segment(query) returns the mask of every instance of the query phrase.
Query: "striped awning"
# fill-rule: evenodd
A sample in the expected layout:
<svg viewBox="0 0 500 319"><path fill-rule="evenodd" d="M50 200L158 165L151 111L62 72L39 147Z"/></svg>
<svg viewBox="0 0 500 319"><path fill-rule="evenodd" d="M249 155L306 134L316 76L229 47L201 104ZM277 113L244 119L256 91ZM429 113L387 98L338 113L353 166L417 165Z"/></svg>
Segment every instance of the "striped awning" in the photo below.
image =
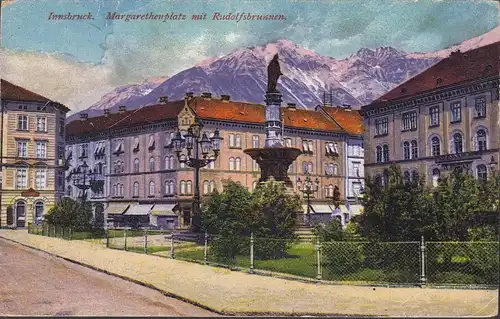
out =
<svg viewBox="0 0 500 319"><path fill-rule="evenodd" d="M314 205L311 205L312 208L315 213L332 213L332 211L331 207L327 204L318 204Z"/></svg>
<svg viewBox="0 0 500 319"><path fill-rule="evenodd" d="M120 215L127 211L128 207L129 209L130 204L116 203L110 203L108 207L104 210L104 214L113 215Z"/></svg>
<svg viewBox="0 0 500 319"><path fill-rule="evenodd" d="M124 215L129 216L133 215L136 216L140 216L149 215L153 206L152 204L134 204L136 205L131 205L130 207Z"/></svg>
<svg viewBox="0 0 500 319"><path fill-rule="evenodd" d="M177 204L158 204L154 206L151 211L151 214L157 216L177 216L174 212L173 210L176 205Z"/></svg>

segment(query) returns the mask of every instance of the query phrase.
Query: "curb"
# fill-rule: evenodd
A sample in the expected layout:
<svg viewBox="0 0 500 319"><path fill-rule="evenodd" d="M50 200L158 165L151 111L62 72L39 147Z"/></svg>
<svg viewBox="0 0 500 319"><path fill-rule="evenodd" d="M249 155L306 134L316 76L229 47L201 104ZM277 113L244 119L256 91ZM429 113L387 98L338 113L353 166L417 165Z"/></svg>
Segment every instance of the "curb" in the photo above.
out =
<svg viewBox="0 0 500 319"><path fill-rule="evenodd" d="M13 239L7 238L0 235L1 238L7 241L15 243L24 247L44 253L51 256L91 269L112 276L128 281L159 292L165 296L179 300L220 315L231 316L279 316L302 317L379 317L387 317L387 315L371 315L349 314L338 314L316 313L305 312L303 313L275 312L241 312L217 310L202 304L198 302L158 288L152 284L147 283L125 276L124 276L93 266L43 250L15 240Z"/></svg>

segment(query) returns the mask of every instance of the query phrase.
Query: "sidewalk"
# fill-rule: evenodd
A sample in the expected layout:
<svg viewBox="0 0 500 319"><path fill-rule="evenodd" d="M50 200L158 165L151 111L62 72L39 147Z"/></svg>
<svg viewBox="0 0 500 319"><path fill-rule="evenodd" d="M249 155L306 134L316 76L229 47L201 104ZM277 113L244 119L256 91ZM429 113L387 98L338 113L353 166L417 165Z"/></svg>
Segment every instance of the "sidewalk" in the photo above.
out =
<svg viewBox="0 0 500 319"><path fill-rule="evenodd" d="M1 237L113 274L152 286L168 294L221 313L240 315L251 314L302 315L360 315L383 316L496 316L498 306L498 290L477 290L363 287L332 285L318 285L250 274L159 257L109 249L102 245L83 241L71 241L28 234L25 230L0 230Z"/></svg>

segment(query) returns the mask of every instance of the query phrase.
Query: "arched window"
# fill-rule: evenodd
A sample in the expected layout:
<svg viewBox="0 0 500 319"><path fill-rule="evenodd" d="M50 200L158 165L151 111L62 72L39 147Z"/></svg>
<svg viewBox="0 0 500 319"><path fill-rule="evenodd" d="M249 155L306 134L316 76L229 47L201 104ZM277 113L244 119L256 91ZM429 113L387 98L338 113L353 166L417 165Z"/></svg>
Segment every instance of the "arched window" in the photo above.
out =
<svg viewBox="0 0 500 319"><path fill-rule="evenodd" d="M327 186L327 192L326 197L333 197L334 191L334 185L331 184Z"/></svg>
<svg viewBox="0 0 500 319"><path fill-rule="evenodd" d="M412 159L417 159L418 157L418 144L416 140L412 140L414 141L411 141L411 155Z"/></svg>
<svg viewBox="0 0 500 319"><path fill-rule="evenodd" d="M134 182L133 187L133 197L139 197L139 184L138 182Z"/></svg>
<svg viewBox="0 0 500 319"><path fill-rule="evenodd" d="M37 201L35 204L35 221L38 222L42 220L44 213L44 203L41 201Z"/></svg>
<svg viewBox="0 0 500 319"><path fill-rule="evenodd" d="M152 181L150 181L149 186L149 196L154 196L155 194L155 183Z"/></svg>
<svg viewBox="0 0 500 319"><path fill-rule="evenodd" d="M113 194L114 196L118 196L118 188L117 184L114 184L113 187Z"/></svg>
<svg viewBox="0 0 500 319"><path fill-rule="evenodd" d="M229 146L231 147L235 147L235 136L232 134L230 134L229 137Z"/></svg>
<svg viewBox="0 0 500 319"><path fill-rule="evenodd" d="M150 172L156 171L155 170L155 160L152 156L149 161L149 168Z"/></svg>
<svg viewBox="0 0 500 319"><path fill-rule="evenodd" d="M439 137L436 136L431 139L431 155L435 157L440 156L440 141Z"/></svg>
<svg viewBox="0 0 500 319"><path fill-rule="evenodd" d="M313 171L313 164L312 162L308 162L307 167L307 171L310 173L314 172Z"/></svg>
<svg viewBox="0 0 500 319"><path fill-rule="evenodd" d="M229 160L229 170L235 170L235 160L232 156Z"/></svg>
<svg viewBox="0 0 500 319"><path fill-rule="evenodd" d="M209 186L210 186L208 181L204 181L203 184L203 194L205 194L206 195L210 193Z"/></svg>
<svg viewBox="0 0 500 319"><path fill-rule="evenodd" d="M120 196L124 196L124 185L122 184L120 184L119 188Z"/></svg>
<svg viewBox="0 0 500 319"><path fill-rule="evenodd" d="M487 175L487 169L485 165L481 164L482 165L478 165L476 169L477 173L477 178L481 181L483 182L487 180L488 176Z"/></svg>
<svg viewBox="0 0 500 319"><path fill-rule="evenodd" d="M459 133L455 133L453 136L453 150L455 154L458 154L463 152L463 148L462 135Z"/></svg>
<svg viewBox="0 0 500 319"><path fill-rule="evenodd" d="M434 168L432 171L432 183L434 187L437 187L438 185L439 180L440 176L440 170L438 168Z"/></svg>
<svg viewBox="0 0 500 319"><path fill-rule="evenodd" d="M175 161L174 156L170 156L170 169L175 169Z"/></svg>
<svg viewBox="0 0 500 319"><path fill-rule="evenodd" d="M306 174L308 170L307 164L308 163L304 161L303 163L302 161L302 170L303 174Z"/></svg>
<svg viewBox="0 0 500 319"><path fill-rule="evenodd" d="M181 181L180 184L180 194L184 194L182 195L186 194L186 183L185 181Z"/></svg>
<svg viewBox="0 0 500 319"><path fill-rule="evenodd" d="M170 181L170 185L168 186L170 186L169 191L170 194L175 194L176 192L175 188L175 184L174 181Z"/></svg>
<svg viewBox="0 0 500 319"><path fill-rule="evenodd" d="M406 140L403 144L403 153L404 157L402 157L406 160L410 159L410 143L407 141Z"/></svg>
<svg viewBox="0 0 500 319"><path fill-rule="evenodd" d="M403 180L405 184L409 184L411 182L411 178L410 173L409 171L404 171L404 173Z"/></svg>
<svg viewBox="0 0 500 319"><path fill-rule="evenodd" d="M241 169L241 157L240 159L239 157L235 159L235 170L240 171Z"/></svg>
<svg viewBox="0 0 500 319"><path fill-rule="evenodd" d="M186 184L187 195L188 194L192 194L192 183L191 181L187 181Z"/></svg>
<svg viewBox="0 0 500 319"><path fill-rule="evenodd" d="M382 161L382 148L381 146L377 146L376 149L376 161L377 163L381 163Z"/></svg>
<svg viewBox="0 0 500 319"><path fill-rule="evenodd" d="M23 227L25 226L26 216L26 205L24 201L19 201L16 203L16 207L17 223L18 227Z"/></svg>
<svg viewBox="0 0 500 319"><path fill-rule="evenodd" d="M171 194L170 191L170 181L165 181L164 184L164 193L167 194Z"/></svg>
<svg viewBox="0 0 500 319"><path fill-rule="evenodd" d="M241 137L240 135L236 135L235 138L235 147L239 148L240 146L241 148Z"/></svg>
<svg viewBox="0 0 500 319"><path fill-rule="evenodd" d="M214 192L215 190L215 183L212 179L212 181L210 181L210 186L209 190L210 188L210 193Z"/></svg>
<svg viewBox="0 0 500 319"><path fill-rule="evenodd" d="M388 145L383 145L382 158L383 156L383 162L388 162L389 160L389 149Z"/></svg>
<svg viewBox="0 0 500 319"><path fill-rule="evenodd" d="M477 141L477 149L478 151L482 151L487 150L487 138L485 130L481 129L479 130L478 130L476 135Z"/></svg>
<svg viewBox="0 0 500 319"><path fill-rule="evenodd" d="M339 165L335 164L333 166L333 174L336 175L339 173L338 170L338 166Z"/></svg>
<svg viewBox="0 0 500 319"><path fill-rule="evenodd" d="M170 162L170 156L166 156L164 160L164 168L167 170L171 169Z"/></svg>
<svg viewBox="0 0 500 319"><path fill-rule="evenodd" d="M412 173L412 181L414 182L418 182L419 180L419 174L418 170L413 170Z"/></svg>
<svg viewBox="0 0 500 319"><path fill-rule="evenodd" d="M137 173L139 172L139 160L140 159L136 158L134 160L134 172Z"/></svg>

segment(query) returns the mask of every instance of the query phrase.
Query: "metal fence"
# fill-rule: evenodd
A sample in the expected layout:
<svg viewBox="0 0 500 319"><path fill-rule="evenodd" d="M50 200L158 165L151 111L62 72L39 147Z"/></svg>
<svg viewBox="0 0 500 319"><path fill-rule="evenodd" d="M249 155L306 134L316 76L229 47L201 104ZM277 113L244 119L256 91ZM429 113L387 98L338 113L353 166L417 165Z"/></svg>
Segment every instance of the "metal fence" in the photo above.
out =
<svg viewBox="0 0 500 319"><path fill-rule="evenodd" d="M499 242L425 242L424 240L411 242L321 242L317 239L311 242L300 242L282 239L245 237L227 238L207 234L191 241L163 230L148 230L112 229L103 233L101 238L109 248L149 254L158 256L246 270L251 273L258 273L287 276L324 282L377 285L410 285L421 286L425 285L495 287L499 286ZM38 226L28 226L30 233L67 239L82 239L83 235L50 225ZM87 237L98 236L87 234Z"/></svg>

